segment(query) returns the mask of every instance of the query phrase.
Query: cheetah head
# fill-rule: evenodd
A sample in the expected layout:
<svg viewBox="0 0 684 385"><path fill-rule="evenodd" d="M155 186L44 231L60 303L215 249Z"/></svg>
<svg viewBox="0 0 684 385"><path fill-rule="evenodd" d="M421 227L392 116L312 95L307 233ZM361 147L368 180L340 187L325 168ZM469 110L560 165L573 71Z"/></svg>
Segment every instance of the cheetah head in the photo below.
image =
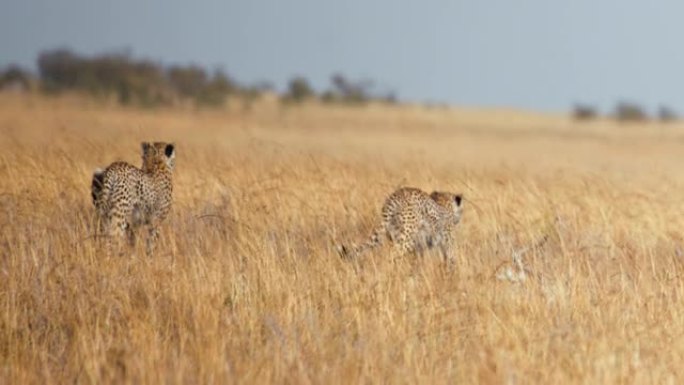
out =
<svg viewBox="0 0 684 385"><path fill-rule="evenodd" d="M455 225L459 223L462 215L462 208L463 198L461 194L455 194L448 192L441 192L435 191L430 194L431 198L441 206L451 211L453 215L452 217Z"/></svg>
<svg viewBox="0 0 684 385"><path fill-rule="evenodd" d="M175 164L175 147L174 143L160 142L155 142L151 143L147 142L141 142L143 163L144 168L149 168L163 164L173 171Z"/></svg>

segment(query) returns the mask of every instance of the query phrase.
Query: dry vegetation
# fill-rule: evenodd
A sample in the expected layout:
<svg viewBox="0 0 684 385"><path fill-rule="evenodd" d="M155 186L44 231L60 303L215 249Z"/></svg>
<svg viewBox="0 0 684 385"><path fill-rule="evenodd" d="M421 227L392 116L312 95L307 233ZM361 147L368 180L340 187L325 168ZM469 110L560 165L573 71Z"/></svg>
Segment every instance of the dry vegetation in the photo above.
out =
<svg viewBox="0 0 684 385"><path fill-rule="evenodd" d="M542 383L684 383L684 246L682 242L684 126L649 124L621 126L607 121L576 123L563 117L534 115L511 111L370 107L360 108L306 106L288 109L267 101L248 111L138 110L92 104L82 100L0 95L0 382L8 384L99 383ZM89 186L92 170L119 158L139 164L139 141L168 140L177 142L176 204L163 232L157 255L148 258L140 248L123 256L104 257L94 241ZM399 185L464 192L466 199L455 270L444 269L438 258L389 260L384 249L354 264L339 259L334 251L335 242L361 239L371 230L384 197ZM515 283L494 278L522 250L528 279Z"/></svg>

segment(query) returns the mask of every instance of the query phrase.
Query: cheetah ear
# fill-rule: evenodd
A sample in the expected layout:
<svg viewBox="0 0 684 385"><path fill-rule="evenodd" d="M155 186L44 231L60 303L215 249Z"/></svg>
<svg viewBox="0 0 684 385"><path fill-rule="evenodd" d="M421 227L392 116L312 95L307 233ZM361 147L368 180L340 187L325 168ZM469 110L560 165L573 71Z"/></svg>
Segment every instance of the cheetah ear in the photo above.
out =
<svg viewBox="0 0 684 385"><path fill-rule="evenodd" d="M456 203L457 206L460 206L462 201L462 196L461 194L457 194L454 199Z"/></svg>
<svg viewBox="0 0 684 385"><path fill-rule="evenodd" d="M175 147L174 143L171 143L167 144L164 150L166 157L171 158L175 153Z"/></svg>
<svg viewBox="0 0 684 385"><path fill-rule="evenodd" d="M432 199L436 199L438 197L439 193L438 191L433 191L430 195L430 196Z"/></svg>
<svg viewBox="0 0 684 385"><path fill-rule="evenodd" d="M148 142L141 142L141 149L143 154L147 153L151 146L152 145Z"/></svg>

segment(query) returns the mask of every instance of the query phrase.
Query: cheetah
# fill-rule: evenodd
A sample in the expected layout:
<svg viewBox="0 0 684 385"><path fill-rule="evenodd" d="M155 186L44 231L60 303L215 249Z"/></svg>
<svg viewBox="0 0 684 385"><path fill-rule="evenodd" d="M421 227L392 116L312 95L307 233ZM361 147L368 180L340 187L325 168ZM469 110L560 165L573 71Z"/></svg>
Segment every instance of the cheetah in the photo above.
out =
<svg viewBox="0 0 684 385"><path fill-rule="evenodd" d="M126 162L118 161L111 164L103 170L97 169L93 175L91 189L92 197L95 208L100 230L109 239L113 236L123 237L127 235L130 246L135 245L136 231L143 226L147 227L148 232L146 253L150 254L158 237L158 228L160 224L169 214L172 204L172 174L175 164L175 147L174 143L158 142L143 142L141 146L142 152L142 167L138 168Z"/></svg>
<svg viewBox="0 0 684 385"><path fill-rule="evenodd" d="M446 262L451 262L452 256L453 233L456 226L460 221L462 213L462 195L436 191L429 194L417 188L404 187L395 191L386 199L381 211L382 221L365 243L350 248L343 245L338 248L339 253L346 258L357 257L369 250L382 244L384 237L388 238L393 245L393 255L399 256L411 253L422 254L426 249L438 248Z"/></svg>

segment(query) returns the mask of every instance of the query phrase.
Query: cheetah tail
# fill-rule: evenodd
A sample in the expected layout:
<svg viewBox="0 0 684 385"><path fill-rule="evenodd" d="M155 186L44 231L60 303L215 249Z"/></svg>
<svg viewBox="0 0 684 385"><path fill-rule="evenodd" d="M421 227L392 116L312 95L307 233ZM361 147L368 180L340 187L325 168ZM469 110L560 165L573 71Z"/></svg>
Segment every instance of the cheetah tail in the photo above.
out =
<svg viewBox="0 0 684 385"><path fill-rule="evenodd" d="M340 256L346 259L349 259L357 257L369 250L381 245L383 240L383 236L385 232L384 226L380 226L373 230L371 235L367 241L357 246L349 247L342 245L338 246L338 252Z"/></svg>
<svg viewBox="0 0 684 385"><path fill-rule="evenodd" d="M104 170L98 168L94 171L92 179L91 188L91 192L93 203L97 205L97 202L100 201L103 192L104 182L104 174L105 174Z"/></svg>

